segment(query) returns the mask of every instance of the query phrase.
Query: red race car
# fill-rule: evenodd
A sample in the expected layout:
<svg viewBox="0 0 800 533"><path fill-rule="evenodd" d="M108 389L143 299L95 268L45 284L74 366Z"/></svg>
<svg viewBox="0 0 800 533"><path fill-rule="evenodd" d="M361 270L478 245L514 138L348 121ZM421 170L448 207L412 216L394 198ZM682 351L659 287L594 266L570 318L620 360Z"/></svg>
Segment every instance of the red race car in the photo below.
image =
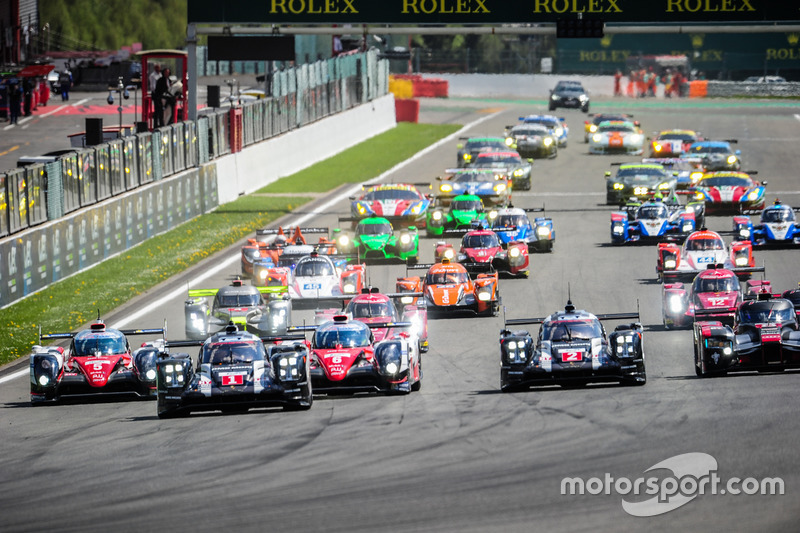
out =
<svg viewBox="0 0 800 533"><path fill-rule="evenodd" d="M504 247L495 231L482 229L469 231L463 236L459 253L448 253L448 250L453 250L453 245L445 242L436 243L435 254L435 260L440 261L446 257L450 259L454 258L467 269L472 277L479 273L495 271L512 276L529 277L529 257L527 244L522 242L510 242ZM509 231L515 231L515 227Z"/></svg>
<svg viewBox="0 0 800 533"><path fill-rule="evenodd" d="M256 283L259 264L265 268L279 265L279 259L287 247L295 245L309 245L304 234L322 234L317 245L312 248L319 253L336 253L335 241L328 239L328 228L308 227L295 227L293 231L290 230L291 237L287 237L282 227L276 229L262 229L256 231L256 237L248 239L246 244L241 248L241 264L242 274L251 277ZM310 252L306 251L306 255Z"/></svg>
<svg viewBox="0 0 800 533"><path fill-rule="evenodd" d="M734 241L728 247L718 232L706 230L700 230L692 233L687 237L682 247L673 243L659 243L656 270L659 280L693 279L697 274L707 269L708 265L721 265L725 268L735 273L741 278L748 278L751 273L764 271L764 267L755 267L755 262L752 251L752 244L748 241Z"/></svg>
<svg viewBox="0 0 800 533"><path fill-rule="evenodd" d="M709 269L698 274L689 288L682 283L664 283L662 293L662 309L663 323L666 328L691 326L696 316L702 316L704 320L718 320L725 323L733 323L736 308L743 301L743 294L738 277L734 272L714 265L709 265Z"/></svg>
<svg viewBox="0 0 800 533"><path fill-rule="evenodd" d="M687 152L690 146L695 142L704 140L697 131L687 130L673 129L675 130L665 130L655 134L651 141L651 157L667 157L678 156Z"/></svg>

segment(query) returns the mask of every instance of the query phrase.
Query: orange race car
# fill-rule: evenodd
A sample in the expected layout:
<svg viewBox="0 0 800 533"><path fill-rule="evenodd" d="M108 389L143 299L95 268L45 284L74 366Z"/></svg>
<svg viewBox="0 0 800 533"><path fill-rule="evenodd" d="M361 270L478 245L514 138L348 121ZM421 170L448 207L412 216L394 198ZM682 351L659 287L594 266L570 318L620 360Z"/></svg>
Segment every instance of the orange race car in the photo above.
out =
<svg viewBox="0 0 800 533"><path fill-rule="evenodd" d="M262 266L266 268L278 266L280 257L288 247L297 246L297 254L306 255L312 251L324 254L336 254L335 241L328 238L328 228L295 227L291 232L291 237L287 237L282 227L275 229L262 229L256 231L256 237L248 239L241 251L241 266L242 274L256 280L258 267ZM321 234L319 241L315 246L308 243L304 234ZM298 248L305 245L307 249Z"/></svg>
<svg viewBox="0 0 800 533"><path fill-rule="evenodd" d="M448 258L443 258L441 263L414 266L408 269L428 269L425 278L417 276L397 278L396 292L413 292L422 293L429 316L441 315L469 311L485 316L496 316L500 306L498 275L496 271L480 274L473 280L463 265L450 262Z"/></svg>

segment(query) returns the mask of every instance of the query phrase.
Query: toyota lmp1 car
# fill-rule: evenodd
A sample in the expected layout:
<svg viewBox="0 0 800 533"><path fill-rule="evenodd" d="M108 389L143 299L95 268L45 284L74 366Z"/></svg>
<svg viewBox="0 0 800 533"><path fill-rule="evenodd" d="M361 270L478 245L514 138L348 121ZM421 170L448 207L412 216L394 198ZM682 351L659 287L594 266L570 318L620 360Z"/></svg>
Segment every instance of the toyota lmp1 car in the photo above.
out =
<svg viewBox="0 0 800 533"><path fill-rule="evenodd" d="M470 229L477 227L484 227L490 225L497 215L497 210L486 211L483 203L479 197L472 195L461 195L453 198L447 210L440 207L436 207L428 213L428 219L426 225L427 236L441 236L445 234L462 234Z"/></svg>
<svg viewBox="0 0 800 533"><path fill-rule="evenodd" d="M506 169L474 168L464 169L447 169L448 176L435 178L440 182L436 198L438 205L448 205L454 197L467 194L477 196L487 205L494 205L506 203L510 200L512 189L512 181L508 178Z"/></svg>
<svg viewBox="0 0 800 533"><path fill-rule="evenodd" d="M722 141L701 141L693 143L682 157L700 158L705 169L709 171L724 170L739 170L741 167L740 150L734 150L730 145L739 142L733 139Z"/></svg>
<svg viewBox="0 0 800 533"><path fill-rule="evenodd" d="M390 221L383 217L373 216L359 221L353 233L337 229L332 233L339 251L346 254L353 253L360 259L368 261L401 261L413 264L417 262L419 257L419 235L416 226L411 226L396 233Z"/></svg>
<svg viewBox="0 0 800 533"><path fill-rule="evenodd" d="M638 322L617 326L611 334L607 335L601 321L639 319L638 313L628 313L597 315L577 309L569 300L564 309L543 318L506 319L504 328L500 333L501 371L501 390L506 393L536 386L558 385L569 386L579 386L591 382L616 382L633 385L644 385L646 381L645 361L642 336L642 325ZM539 333L535 340L527 330L508 330L509 326L541 324Z"/></svg>
<svg viewBox="0 0 800 533"><path fill-rule="evenodd" d="M246 412L249 408L281 406L286 410L305 410L311 408L313 401L312 390L309 380L309 364L307 347L301 342L286 344L264 344L304 340L302 335L278 337L261 337L239 330L235 324L229 324L224 331L215 334L204 341L167 341L167 348L201 346L195 365L189 354L175 353L157 363L157 413L160 418L187 416L193 411Z"/></svg>
<svg viewBox="0 0 800 533"><path fill-rule="evenodd" d="M721 265L726 269L737 274L741 279L747 279L753 272L763 272L765 267L755 267L755 262L752 251L752 244L748 241L734 241L728 248L719 233L704 229L691 233L686 239L682 248L673 243L659 243L656 270L659 280L693 279L697 274L707 269L708 265Z"/></svg>
<svg viewBox="0 0 800 533"><path fill-rule="evenodd" d="M651 157L674 157L688 152L692 144L702 140L698 132L691 130L665 130L655 134L650 146Z"/></svg>
<svg viewBox="0 0 800 533"><path fill-rule="evenodd" d="M485 229L468 231L463 237L459 251L455 254L452 243L438 242L435 248L435 261L439 261L446 257L455 260L466 268L473 277L479 273L496 271L511 276L529 277L529 258L527 244L520 242L513 242L503 245L495 231Z"/></svg>
<svg viewBox="0 0 800 533"><path fill-rule="evenodd" d="M505 245L515 242L521 242L526 244L529 252L549 252L553 250L556 234L551 218L544 216L536 217L531 222L527 212L544 212L544 208L519 208L510 206L497 210L497 216L493 219L491 227L497 234L501 242Z"/></svg>
<svg viewBox="0 0 800 533"><path fill-rule="evenodd" d="M792 302L783 298L774 298L767 293L759 295L758 299L741 303L736 312L733 326L725 325L718 321L698 321L694 325L694 365L696 374L701 377L720 375L733 371L781 371L786 368L800 367L800 331L797 318Z"/></svg>
<svg viewBox="0 0 800 533"><path fill-rule="evenodd" d="M589 144L589 154L643 154L644 136L640 129L634 123L625 121L607 121L599 124L596 132L590 137Z"/></svg>
<svg viewBox="0 0 800 533"><path fill-rule="evenodd" d="M611 240L612 244L637 243L652 243L666 241L683 241L695 228L695 214L680 204L668 204L660 200L652 200L637 205L630 210L611 213Z"/></svg>
<svg viewBox="0 0 800 533"><path fill-rule="evenodd" d="M754 224L748 216L736 216L733 220L733 229L739 240L749 240L754 247L781 246L800 246L800 227L795 216L795 212L800 210L786 205L777 200L771 205L760 211L760 224ZM759 210L751 211L745 210L745 214L758 214Z"/></svg>
<svg viewBox="0 0 800 533"><path fill-rule="evenodd" d="M120 330L108 327L99 317L88 329L75 333L59 333L39 334L39 340L72 339L67 351L60 347L35 345L30 356L30 396L32 404L54 403L68 397L104 395L131 395L141 397L154 397L156 392L156 362L163 354L163 340L145 343L133 352L126 337L136 335L166 335L166 328Z"/></svg>
<svg viewBox="0 0 800 533"><path fill-rule="evenodd" d="M507 150L505 139L498 137L460 137L465 142L458 144L457 167L466 167L475 161L480 153L485 152L494 152Z"/></svg>
<svg viewBox="0 0 800 533"><path fill-rule="evenodd" d="M430 199L419 191L415 184L401 183L403 184L391 184L365 185L360 195L351 197L351 214L354 221L370 217L382 217L390 221L394 227L421 226L425 221L425 215L431 203Z"/></svg>
<svg viewBox="0 0 800 533"><path fill-rule="evenodd" d="M737 275L732 271L709 264L708 270L699 272L689 287L680 282L664 284L662 290L662 311L663 323L666 328L691 326L697 314L702 316L704 320L712 319L732 323L736 309L743 299L742 289Z"/></svg>
<svg viewBox="0 0 800 533"><path fill-rule="evenodd" d="M510 148L517 151L522 158L555 158L558 154L558 140L545 125L538 124L524 124L520 125L512 126L506 132L505 144Z"/></svg>
<svg viewBox="0 0 800 533"><path fill-rule="evenodd" d="M610 170L605 172L606 184L606 203L619 205L633 197L643 200L647 200L656 192L667 193L676 188L677 182L676 177L671 173L666 171L662 165L645 163L615 163L611 165L619 167L616 174L612 177Z"/></svg>
<svg viewBox="0 0 800 533"><path fill-rule="evenodd" d="M497 171L501 169L512 182L513 189L518 190L530 190L531 186L531 173L533 160L529 159L522 159L516 151L505 151L499 152L486 152L479 154L477 158L472 163L471 167L479 169L489 169Z"/></svg>
<svg viewBox="0 0 800 533"><path fill-rule="evenodd" d="M494 316L498 313L500 302L498 276L498 272L481 273L473 280L463 265L451 262L446 256L440 263L425 265L419 264L412 269L427 269L426 277L406 277L397 279L396 291L400 293L422 293L429 316L450 315L463 312L471 312L485 316Z"/></svg>
<svg viewBox="0 0 800 533"><path fill-rule="evenodd" d="M558 117L551 115L529 115L527 116L517 118L524 124L540 124L545 126L557 140L559 148L567 148L569 128L566 123L566 119L562 117Z"/></svg>
<svg viewBox="0 0 800 533"><path fill-rule="evenodd" d="M694 188L697 198L705 201L707 213L711 214L740 213L747 209L763 209L765 205L765 191L766 181L760 182L752 179L748 173L727 171L706 172L695 184Z"/></svg>

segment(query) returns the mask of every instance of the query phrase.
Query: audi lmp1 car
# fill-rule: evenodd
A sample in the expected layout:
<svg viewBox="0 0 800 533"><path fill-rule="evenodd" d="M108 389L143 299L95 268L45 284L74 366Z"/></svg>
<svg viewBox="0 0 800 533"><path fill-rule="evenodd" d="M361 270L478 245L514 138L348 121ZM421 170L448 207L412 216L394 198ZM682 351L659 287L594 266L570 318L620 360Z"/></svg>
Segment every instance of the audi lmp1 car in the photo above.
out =
<svg viewBox="0 0 800 533"><path fill-rule="evenodd" d="M505 142L508 147L516 151L524 158L555 158L558 154L558 140L550 131L546 126L539 124L525 124L513 126L507 129Z"/></svg>
<svg viewBox="0 0 800 533"><path fill-rule="evenodd" d="M445 242L437 243L435 250L435 261L439 261L446 257L450 259L454 257L457 262L463 265L473 277L479 273L496 271L504 275L529 277L529 258L527 244L520 242L514 242L503 245L495 231L485 229L468 231L463 237L458 253L454 253L453 245Z"/></svg>
<svg viewBox="0 0 800 533"><path fill-rule="evenodd" d="M665 193L675 189L677 184L676 177L665 170L663 166L657 164L637 163L614 163L613 166L619 166L616 175L612 176L610 171L605 172L606 184L606 203L619 205L633 197L643 200L649 199L651 195L659 191Z"/></svg>
<svg viewBox="0 0 800 533"><path fill-rule="evenodd" d="M667 241L683 241L695 228L695 215L693 211L688 211L680 204L667 204L660 200L652 200L637 205L636 207L627 211L613 212L611 216L611 240L612 244L637 243L651 243Z"/></svg>
<svg viewBox="0 0 800 533"><path fill-rule="evenodd" d="M494 152L507 150L505 139L498 137L460 137L466 142L458 144L457 166L461 168L468 166L476 160L478 155L483 152Z"/></svg>
<svg viewBox="0 0 800 533"><path fill-rule="evenodd" d="M230 285L217 289L189 289L188 298L184 303L185 319L185 334L189 339L202 340L215 333L224 330L231 322L238 325L243 330L260 335L282 335L291 323L291 304L287 286L282 285L259 287L245 284L237 278ZM214 297L210 306L208 299Z"/></svg>
<svg viewBox="0 0 800 533"><path fill-rule="evenodd" d="M445 257L440 263L425 265L419 264L412 269L427 269L426 277L406 277L397 279L397 293L422 293L429 316L438 316L466 312L471 312L485 316L496 316L500 303L498 273L494 272L478 274L476 279L472 279L464 266L458 263L454 263Z"/></svg>
<svg viewBox="0 0 800 533"><path fill-rule="evenodd" d="M757 300L743 302L738 306L733 327L717 321L697 321L694 325L694 365L696 374L701 377L725 374L734 371L782 371L783 369L800 367L800 334L797 317L792 302L782 298L774 298L769 294L760 294Z"/></svg>
<svg viewBox="0 0 800 533"><path fill-rule="evenodd" d="M419 191L415 184L403 183L399 184L390 184L368 185L363 187L363 192L358 196L351 197L351 212L354 222L369 217L382 217L388 220L396 227L417 226L424 225L426 212L431 204L431 200Z"/></svg>
<svg viewBox="0 0 800 533"><path fill-rule="evenodd" d="M704 229L691 233L686 239L682 248L672 243L659 243L656 270L659 280L693 279L697 274L707 269L708 265L722 265L726 269L735 273L742 279L747 279L752 273L764 271L764 267L755 267L755 261L752 252L752 244L748 241L734 241L728 248L719 233Z"/></svg>
<svg viewBox="0 0 800 533"><path fill-rule="evenodd" d="M740 213L747 209L763 209L765 205L765 191L766 181L760 182L752 179L748 173L725 171L706 172L695 184L696 198L706 201L706 210L710 214Z"/></svg>
<svg viewBox="0 0 800 533"><path fill-rule="evenodd" d="M590 137L589 144L589 154L633 154L637 155L643 153L644 137L639 128L632 122L612 121L607 121L599 124L596 132Z"/></svg>
<svg viewBox="0 0 800 533"><path fill-rule="evenodd" d="M502 392L511 392L535 386L559 385L566 386L578 386L593 382L615 382L632 385L644 385L646 381L645 360L642 336L642 325L638 322L617 326L611 334L607 335L601 321L639 319L639 313L626 313L599 315L576 309L569 299L564 309L543 318L527 318L506 320L500 335L501 369L500 383ZM508 330L511 325L542 324L536 340L525 330Z"/></svg>
<svg viewBox="0 0 800 533"><path fill-rule="evenodd" d="M462 234L470 229L488 226L497 216L497 210L486 211L480 198L473 195L461 195L453 198L447 210L437 207L429 212L426 227L427 236L441 236L445 234Z"/></svg>
<svg viewBox="0 0 800 533"><path fill-rule="evenodd" d="M370 261L401 261L413 264L417 262L419 257L419 237L417 228L413 226L395 233L390 221L385 218L375 216L359 220L354 233L337 229L332 233L339 251L343 253L355 253L359 259Z"/></svg>
<svg viewBox="0 0 800 533"><path fill-rule="evenodd" d="M584 139L585 143L589 143L591 136L596 132L598 127L602 122L611 121L622 121L633 122L635 126L639 127L640 125L638 121L631 120L634 116L630 114L608 113L600 113L598 114L589 114L589 116L593 118L584 122Z"/></svg>
<svg viewBox="0 0 800 533"><path fill-rule="evenodd" d="M665 130L655 134L650 146L651 157L670 157L679 156L689 151L692 144L702 140L699 133L692 130L677 130Z"/></svg>
<svg viewBox="0 0 800 533"><path fill-rule="evenodd" d="M545 126L558 141L558 148L567 148L569 128L566 123L566 119L562 117L558 117L551 115L529 115L527 116L517 118L524 124L540 124Z"/></svg>
<svg viewBox="0 0 800 533"><path fill-rule="evenodd" d="M506 203L510 200L512 188L512 182L507 176L507 169L473 168L465 169L447 169L446 171L449 175L444 178L436 177L440 182L436 198L438 205L448 205L454 197L467 194L477 196L483 201L484 205L494 205Z"/></svg>
<svg viewBox="0 0 800 533"><path fill-rule="evenodd" d="M696 316L702 316L704 320L717 320L732 323L736 309L743 299L742 289L737 275L732 271L709 264L708 270L699 273L688 288L682 283L665 283L662 288L662 313L663 323L666 328L691 326Z"/></svg>
<svg viewBox="0 0 800 533"><path fill-rule="evenodd" d="M580 81L566 80L562 80L557 82L556 86L550 92L550 96L548 106L549 111L553 111L560 107L579 109L585 113L589 111L590 103L590 98Z"/></svg>
<svg viewBox="0 0 800 533"><path fill-rule="evenodd" d="M187 416L193 411L245 412L251 408L280 406L287 410L305 410L311 408L313 402L312 389L309 380L309 361L307 347L301 342L265 346L265 343L301 341L305 338L301 335L278 337L261 337L239 330L235 324L229 324L224 331L214 334L204 341L167 341L167 348L201 346L195 365L188 353L175 353L157 363L157 413L160 418Z"/></svg>
<svg viewBox="0 0 800 533"><path fill-rule="evenodd" d="M99 318L86 329L77 333L59 333L39 334L40 345L34 346L30 358L30 398L33 405L57 402L68 397L107 395L131 395L139 397L154 397L156 393L156 362L163 354L163 340L145 343L133 352L126 337L136 335L166 335L166 328L120 330L109 327ZM42 340L71 339L68 350L54 346L47 347L41 346Z"/></svg>
<svg viewBox="0 0 800 533"><path fill-rule="evenodd" d="M531 173L533 160L523 160L517 152L509 151L501 152L486 152L479 154L470 167L478 169L491 169L497 171L501 169L512 182L513 189L518 190L530 190L531 186Z"/></svg>
<svg viewBox="0 0 800 533"><path fill-rule="evenodd" d="M683 155L684 157L701 158L703 166L707 171L728 170L739 170L741 167L740 150L734 150L731 146L739 141L732 139L723 141L700 141L692 144L689 148Z"/></svg>
<svg viewBox="0 0 800 533"><path fill-rule="evenodd" d="M544 212L544 208L519 208L510 206L497 210L497 215L493 220L491 227L497 234L501 242L505 245L515 242L521 242L526 244L529 252L552 252L556 236L552 219L545 216L536 217L531 222L527 212Z"/></svg>
<svg viewBox="0 0 800 533"><path fill-rule="evenodd" d="M409 393L420 389L422 376L421 359L416 336L393 335L377 343L371 329L384 329L411 328L411 323L367 323L357 320L350 320L344 315L338 315L328 322L315 327L311 345L311 355L310 374L315 393L361 392Z"/></svg>
<svg viewBox="0 0 800 533"><path fill-rule="evenodd" d="M779 246L795 246L800 245L800 226L796 219L795 212L800 211L800 209L788 206L776 200L772 206L768 206L760 212L760 224L754 224L748 216L736 216L733 220L733 229L739 240L749 240L754 247ZM760 211L746 211L747 214L756 214Z"/></svg>

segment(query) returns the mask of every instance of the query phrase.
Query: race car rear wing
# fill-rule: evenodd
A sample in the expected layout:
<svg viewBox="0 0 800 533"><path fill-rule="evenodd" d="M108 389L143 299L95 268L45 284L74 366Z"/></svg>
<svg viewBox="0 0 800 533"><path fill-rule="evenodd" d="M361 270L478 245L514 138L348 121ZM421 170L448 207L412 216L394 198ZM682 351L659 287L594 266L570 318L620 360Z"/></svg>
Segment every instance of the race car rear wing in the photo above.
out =
<svg viewBox="0 0 800 533"><path fill-rule="evenodd" d="M165 320L163 328L148 328L126 329L119 329L120 333L127 336L160 334L166 337L167 331L167 325ZM65 339L72 339L77 333L68 332L66 333L51 333L41 334L41 324L37 327L39 331L38 335L40 344L42 340Z"/></svg>
<svg viewBox="0 0 800 533"><path fill-rule="evenodd" d="M623 313L603 314L593 315L599 320L627 320L632 319L639 320L640 316L638 311L635 313ZM504 323L505 326L512 325L521 325L540 324L546 321L548 317L541 317L538 318L505 319Z"/></svg>
<svg viewBox="0 0 800 533"><path fill-rule="evenodd" d="M412 322L388 322L384 323L366 323L364 324L370 328L409 328L413 326ZM303 326L292 326L287 329L288 332L303 332L316 331L321 325L305 325ZM304 336L299 336L303 339L304 339ZM338 321L335 318L334 321Z"/></svg>
<svg viewBox="0 0 800 533"><path fill-rule="evenodd" d="M680 279L693 278L704 270L664 270L662 273L662 278L666 281ZM754 273L761 273L765 272L765 267L739 267L725 268L739 276Z"/></svg>
<svg viewBox="0 0 800 533"><path fill-rule="evenodd" d="M318 227L296 227L294 228L288 228L283 232L287 237L293 234L298 230L303 234L328 234L329 230L328 228ZM282 230L282 228L269 228L267 229L260 229L256 230L256 235L278 235Z"/></svg>
<svg viewBox="0 0 800 533"><path fill-rule="evenodd" d="M298 335L286 334L288 335L268 336L263 336L258 338L264 343L275 343L283 341L300 341L305 340L304 335ZM167 350L170 348L184 347L201 346L205 344L206 340L178 340L176 341L166 341L165 345Z"/></svg>

